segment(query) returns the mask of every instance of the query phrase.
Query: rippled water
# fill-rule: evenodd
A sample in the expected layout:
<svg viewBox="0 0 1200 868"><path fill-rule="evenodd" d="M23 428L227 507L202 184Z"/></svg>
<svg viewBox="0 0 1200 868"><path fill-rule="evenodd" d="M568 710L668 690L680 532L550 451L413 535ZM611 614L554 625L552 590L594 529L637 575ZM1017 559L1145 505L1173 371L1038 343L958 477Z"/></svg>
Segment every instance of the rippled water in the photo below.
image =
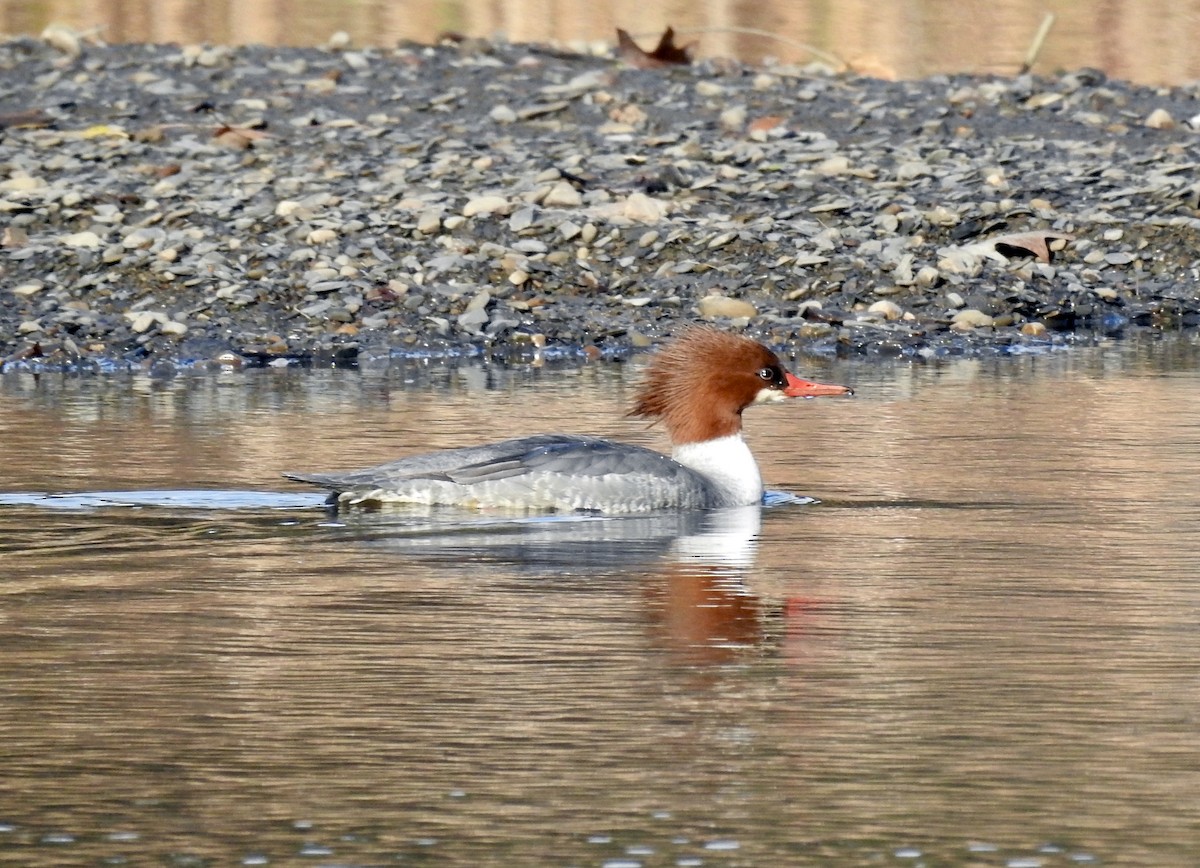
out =
<svg viewBox="0 0 1200 868"><path fill-rule="evenodd" d="M1148 83L1187 84L1200 76L1195 42L1200 35L1199 0L993 0L969 4L910 0L881 3L876 0L708 0L698 3L663 0L533 3L522 0L424 0L420 3L385 0L239 0L235 10L227 0L159 0L149 15L145 0L105 0L101 3L0 0L0 33L37 35L50 25L67 26L110 42L324 45L335 31L344 31L355 46L387 47L409 39L430 44L449 34L584 47L616 43L616 28L627 29L649 49L668 25L697 57L735 58L756 65L772 59L803 65L814 60L869 76L911 78L943 73L1016 75L1035 43L1041 46L1033 70L1050 76L1063 69L1096 68L1111 76ZM1042 41L1038 41L1039 28L1049 25Z"/></svg>
<svg viewBox="0 0 1200 868"><path fill-rule="evenodd" d="M577 370L410 367L384 372L256 372L183 376L171 381L0 376L0 860L17 864L532 864L589 865L970 864L980 865L1193 864L1200 845L1198 558L1200 554L1200 345L1183 340L1105 345L1052 356L921 365L806 364L809 375L854 384L858 397L750 409L749 432L770 486L822 497L823 504L678 517L536 521L451 515L329 516L314 493L276 479L278 470L360 466L421 448L548 429L592 432L659 446L658 432L619 417L635 379L632 367L596 365Z"/></svg>

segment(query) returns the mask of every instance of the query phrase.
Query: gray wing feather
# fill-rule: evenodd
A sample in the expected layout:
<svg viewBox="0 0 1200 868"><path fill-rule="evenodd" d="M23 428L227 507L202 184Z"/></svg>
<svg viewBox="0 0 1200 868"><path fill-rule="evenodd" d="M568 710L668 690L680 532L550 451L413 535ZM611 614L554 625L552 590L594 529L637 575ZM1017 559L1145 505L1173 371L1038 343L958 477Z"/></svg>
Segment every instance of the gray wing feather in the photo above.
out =
<svg viewBox="0 0 1200 868"><path fill-rule="evenodd" d="M626 474L665 478L677 478L691 473L668 457L651 450L584 436L547 434L509 440L487 445L446 450L409 457L367 469L340 473L283 473L284 477L339 491L378 487L425 479L450 481L465 485L500 480L538 471L570 477L591 477L612 474Z"/></svg>

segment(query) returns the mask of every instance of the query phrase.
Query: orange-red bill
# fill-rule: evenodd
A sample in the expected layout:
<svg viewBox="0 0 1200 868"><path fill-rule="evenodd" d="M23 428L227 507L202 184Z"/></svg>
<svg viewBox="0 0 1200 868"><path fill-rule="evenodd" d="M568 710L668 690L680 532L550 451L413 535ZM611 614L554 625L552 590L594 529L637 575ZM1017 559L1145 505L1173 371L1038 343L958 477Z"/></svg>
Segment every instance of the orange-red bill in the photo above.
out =
<svg viewBox="0 0 1200 868"><path fill-rule="evenodd" d="M787 385L783 392L786 397L810 397L852 395L854 391L848 387L839 385L818 383L801 379L785 371Z"/></svg>

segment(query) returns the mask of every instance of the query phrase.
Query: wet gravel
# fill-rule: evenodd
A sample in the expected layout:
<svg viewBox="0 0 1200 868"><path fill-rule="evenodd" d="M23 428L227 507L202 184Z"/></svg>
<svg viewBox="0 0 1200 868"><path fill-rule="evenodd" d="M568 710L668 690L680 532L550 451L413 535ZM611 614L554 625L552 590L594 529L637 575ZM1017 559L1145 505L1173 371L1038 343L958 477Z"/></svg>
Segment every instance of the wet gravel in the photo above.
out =
<svg viewBox="0 0 1200 868"><path fill-rule="evenodd" d="M796 352L913 357L1035 351L1138 330L1191 328L1200 323L1200 85L1160 90L1114 81L1090 69L1051 77L945 77L893 83L793 67L752 68L724 61L648 70L532 46L472 44L363 49L63 44L26 39L0 43L0 354L4 369L171 370L194 364L382 364L400 355L619 355L650 345L684 321L713 320Z"/></svg>

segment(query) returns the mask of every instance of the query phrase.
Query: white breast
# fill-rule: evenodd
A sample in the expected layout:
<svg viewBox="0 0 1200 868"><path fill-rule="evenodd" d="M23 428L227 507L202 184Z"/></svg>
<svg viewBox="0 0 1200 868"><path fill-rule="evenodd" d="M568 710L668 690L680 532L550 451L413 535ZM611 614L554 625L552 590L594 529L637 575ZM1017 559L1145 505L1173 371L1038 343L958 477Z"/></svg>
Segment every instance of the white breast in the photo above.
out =
<svg viewBox="0 0 1200 868"><path fill-rule="evenodd" d="M707 441L685 444L675 448L672 455L675 460L709 479L718 492L722 501L715 506L742 506L761 503L763 492L761 476L752 453L740 433Z"/></svg>

